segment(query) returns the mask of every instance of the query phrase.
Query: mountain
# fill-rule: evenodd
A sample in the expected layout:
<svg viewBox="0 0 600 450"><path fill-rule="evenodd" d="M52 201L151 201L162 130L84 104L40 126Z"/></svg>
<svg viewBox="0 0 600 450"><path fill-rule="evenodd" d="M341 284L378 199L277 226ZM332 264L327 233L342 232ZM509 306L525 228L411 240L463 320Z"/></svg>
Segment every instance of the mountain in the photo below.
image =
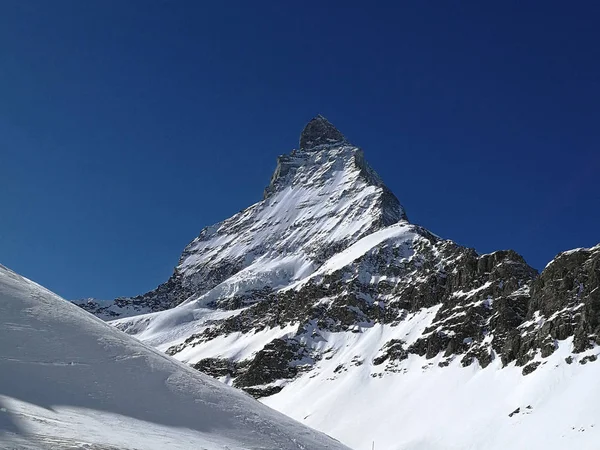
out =
<svg viewBox="0 0 600 450"><path fill-rule="evenodd" d="M461 448L594 448L593 439L598 437L600 413L593 403L579 401L596 394L594 383L600 326L600 246L562 253L540 274L512 249L481 255L410 222L404 208L366 161L362 150L352 144L325 118L317 115L301 132L299 148L278 158L277 167L262 200L219 224L205 228L185 249L171 278L150 293L103 304L89 302L81 306L102 317L112 319L112 325L201 371L244 390L269 405L356 448L414 449ZM556 418L557 410L569 414Z"/></svg>
<svg viewBox="0 0 600 450"><path fill-rule="evenodd" d="M218 306L235 307L264 298L270 292L302 279L311 274L331 257L363 237L389 225L406 220L406 216L397 199L384 185L377 174L366 163L361 150L347 143L344 137L325 118L318 116L307 125L301 137L301 149L278 158L277 167L261 201L225 221L204 229L197 238L186 247L171 278L155 290L138 297L116 299L113 303L79 302L87 309L105 318L114 318L138 313L165 310L201 296L203 305L213 302Z"/></svg>
<svg viewBox="0 0 600 450"><path fill-rule="evenodd" d="M39 449L80 448L103 450L130 449L204 449L208 450L289 449L344 449L343 445L268 408L248 396L178 362L117 330L38 285L0 265L0 449Z"/></svg>

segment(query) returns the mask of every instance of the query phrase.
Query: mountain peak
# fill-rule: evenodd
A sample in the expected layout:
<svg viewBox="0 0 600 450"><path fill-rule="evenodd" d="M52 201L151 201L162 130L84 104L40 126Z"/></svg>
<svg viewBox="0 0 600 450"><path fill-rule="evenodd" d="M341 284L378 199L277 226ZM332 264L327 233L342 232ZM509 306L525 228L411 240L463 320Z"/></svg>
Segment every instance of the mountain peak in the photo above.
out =
<svg viewBox="0 0 600 450"><path fill-rule="evenodd" d="M304 128L300 136L299 145L300 148L306 150L312 150L320 146L340 142L345 142L346 140L342 133L323 116L319 114L308 122Z"/></svg>

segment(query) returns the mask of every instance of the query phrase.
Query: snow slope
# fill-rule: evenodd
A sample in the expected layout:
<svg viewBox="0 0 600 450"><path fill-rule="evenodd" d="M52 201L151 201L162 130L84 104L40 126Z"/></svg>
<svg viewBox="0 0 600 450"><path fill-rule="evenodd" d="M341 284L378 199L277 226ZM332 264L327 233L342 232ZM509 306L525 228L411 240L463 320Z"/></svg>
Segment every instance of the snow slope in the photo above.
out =
<svg viewBox="0 0 600 450"><path fill-rule="evenodd" d="M192 369L124 334L38 285L0 266L0 448L47 449L68 448L123 449L278 449L338 449L347 448L332 439L306 427L263 405L246 395Z"/></svg>
<svg viewBox="0 0 600 450"><path fill-rule="evenodd" d="M438 367L442 354L430 360L414 355L397 365L394 370L385 372L365 357L381 346L384 334L406 331L380 325L357 334L339 333L323 336L334 357L318 362L318 368L288 384L280 393L263 399L264 403L302 422L324 431L356 449L369 449L374 441L376 450L562 450L566 449L593 450L600 448L600 365L596 363L579 364L585 357L600 353L598 348L577 356L571 364L565 364L565 358L571 354L571 338L559 343L559 349L532 374L523 376L518 366L502 367L499 359L483 370L476 364L463 368L457 357L448 367ZM352 358L354 363L346 364Z"/></svg>

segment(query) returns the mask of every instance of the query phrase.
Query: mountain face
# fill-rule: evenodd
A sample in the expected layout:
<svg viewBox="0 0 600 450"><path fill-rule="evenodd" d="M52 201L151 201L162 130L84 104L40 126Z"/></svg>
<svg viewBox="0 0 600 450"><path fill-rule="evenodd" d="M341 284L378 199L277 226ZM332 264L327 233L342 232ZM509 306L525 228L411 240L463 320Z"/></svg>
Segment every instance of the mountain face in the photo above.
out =
<svg viewBox="0 0 600 450"><path fill-rule="evenodd" d="M38 285L0 266L0 341L2 345L0 356L0 449L69 449L81 448L103 450L130 449L200 449L211 450L286 449L293 450L313 448L346 449L343 445L260 404L248 396L178 362L111 327Z"/></svg>
<svg viewBox="0 0 600 450"><path fill-rule="evenodd" d="M575 416L600 420L599 412L570 404L568 395L581 395L573 386L592 375L586 364L595 361L600 330L600 246L561 253L540 275L512 249L481 255L409 222L403 207L365 160L362 150L353 145L321 115L310 121L301 134L299 148L278 158L277 167L261 201L226 220L205 229L186 247L171 278L155 290L134 298L123 298L107 303L88 302L80 305L103 318L117 319L110 323L203 372L250 393L262 401L357 448L369 448L374 440L385 448L561 448L567 444L592 449L571 431L571 426L585 428L588 437L600 429L582 419L558 421L550 434L545 431L553 408L571 408ZM533 429L545 433L549 446L536 447L530 435ZM562 395L552 396L544 383L560 387ZM387 420L374 425L369 419L383 415ZM508 443L503 431L522 440ZM450 425L441 428L434 418Z"/></svg>
<svg viewBox="0 0 600 450"><path fill-rule="evenodd" d="M262 201L218 224L206 228L185 248L172 277L153 291L138 297L116 299L113 303L89 301L77 302L83 307L104 318L114 318L122 316L164 310L192 300L221 307L238 307L265 297L268 293L302 279L313 272L332 256L364 237L382 228L406 220L406 216L396 197L386 188L377 174L368 166L360 149L347 143L344 137L325 118L318 116L307 125L300 139L301 148L278 158L276 169Z"/></svg>

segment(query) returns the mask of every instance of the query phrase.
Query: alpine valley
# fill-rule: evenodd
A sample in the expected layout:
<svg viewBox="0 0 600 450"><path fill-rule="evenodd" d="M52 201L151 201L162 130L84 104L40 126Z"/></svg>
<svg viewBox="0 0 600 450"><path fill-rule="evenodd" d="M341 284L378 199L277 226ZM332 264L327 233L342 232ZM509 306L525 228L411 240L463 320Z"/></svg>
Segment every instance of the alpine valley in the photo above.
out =
<svg viewBox="0 0 600 450"><path fill-rule="evenodd" d="M147 294L111 301L79 300L78 305L127 333L190 366L254 396L267 405L358 450L513 449L597 449L600 436L600 363L596 363L600 346L600 246L562 252L539 274L513 249L481 255L412 223L398 200L368 164L361 149L351 144L325 117L317 116L302 130L298 149L278 158L276 169L261 201L215 225L205 228L184 250L171 278Z"/></svg>

